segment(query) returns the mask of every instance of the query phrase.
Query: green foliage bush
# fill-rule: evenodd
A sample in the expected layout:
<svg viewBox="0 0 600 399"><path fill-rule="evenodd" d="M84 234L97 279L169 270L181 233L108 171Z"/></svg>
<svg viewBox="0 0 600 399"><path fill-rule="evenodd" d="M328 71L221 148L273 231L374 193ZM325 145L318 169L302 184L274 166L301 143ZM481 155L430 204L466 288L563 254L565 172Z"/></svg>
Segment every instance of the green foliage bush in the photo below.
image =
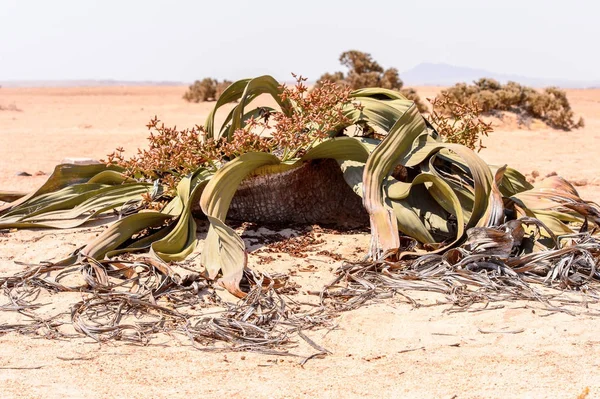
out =
<svg viewBox="0 0 600 399"><path fill-rule="evenodd" d="M341 54L339 60L342 65L348 68L348 72L345 76L343 72L326 73L321 76L316 83L317 87L321 86L324 82L328 81L346 86L353 90L370 87L379 87L399 91L409 99L416 103L420 112L427 112L429 107L422 101L415 90L410 88L403 88L403 83L396 68L391 68L385 69L373 59L370 54L354 50L350 50Z"/></svg>
<svg viewBox="0 0 600 399"><path fill-rule="evenodd" d="M205 78L202 80L197 80L191 85L190 85L188 90L183 97L186 101L195 103L209 101L215 101L232 82L227 80L219 82L218 80L211 78Z"/></svg>
<svg viewBox="0 0 600 399"><path fill-rule="evenodd" d="M565 92L555 87L549 87L541 91L512 82L503 85L494 79L482 78L470 85L460 83L443 91L440 95L449 97L454 103L465 104L475 102L481 108L483 113L488 114L505 111L514 112L522 118L538 118L554 128L568 130L584 127L584 121L581 117L576 121Z"/></svg>

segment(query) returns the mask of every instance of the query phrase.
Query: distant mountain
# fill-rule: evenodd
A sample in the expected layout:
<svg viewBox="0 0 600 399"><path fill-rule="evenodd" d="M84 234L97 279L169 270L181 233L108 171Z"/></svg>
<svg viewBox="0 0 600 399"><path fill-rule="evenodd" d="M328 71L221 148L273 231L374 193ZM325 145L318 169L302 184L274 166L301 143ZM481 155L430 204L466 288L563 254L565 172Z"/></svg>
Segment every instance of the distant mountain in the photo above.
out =
<svg viewBox="0 0 600 399"><path fill-rule="evenodd" d="M600 88L600 81L585 81L561 79L538 78L492 72L486 70L440 63L422 63L399 75L407 86L449 86L461 82L470 83L480 78L486 77L495 79L503 83L510 81L515 81L529 86L538 87L556 86L564 88ZM72 87L149 86L172 86L189 85L189 83L177 81L126 81L106 79L88 79L90 80L82 79L78 80L26 80L0 81L0 86L8 88L13 87Z"/></svg>
<svg viewBox="0 0 600 399"><path fill-rule="evenodd" d="M4 81L0 81L0 86L8 88L13 87L94 87L129 86L171 86L186 85L186 83L173 81L125 81L113 80L107 79L109 80L26 80Z"/></svg>
<svg viewBox="0 0 600 399"><path fill-rule="evenodd" d="M447 64L423 63L399 75L407 86L417 86L430 85L449 86L461 82L470 83L480 78L486 77L495 79L503 83L510 81L515 81L522 84L535 87L539 87L556 86L566 88L583 88L600 87L600 81L582 81L562 79L557 79L537 78L491 72L487 70L456 66Z"/></svg>

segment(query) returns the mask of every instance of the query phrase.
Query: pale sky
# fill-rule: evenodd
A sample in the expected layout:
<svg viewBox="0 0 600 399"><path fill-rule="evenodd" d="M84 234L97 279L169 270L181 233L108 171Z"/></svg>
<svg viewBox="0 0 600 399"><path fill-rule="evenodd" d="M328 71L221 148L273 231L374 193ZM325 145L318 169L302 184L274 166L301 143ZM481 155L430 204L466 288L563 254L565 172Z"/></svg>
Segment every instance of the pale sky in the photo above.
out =
<svg viewBox="0 0 600 399"><path fill-rule="evenodd" d="M405 71L422 62L440 62L526 76L600 81L600 2L593 0L504 0L498 1L476 0L360 0L329 1L323 0L288 1L186 0L159 1L155 0L0 0L0 80L55 80L78 79L153 80L191 81L207 76L231 80L263 74L273 74L277 79L289 80L292 71L314 80L324 72L340 70L338 55L350 48L368 52L382 65Z"/></svg>

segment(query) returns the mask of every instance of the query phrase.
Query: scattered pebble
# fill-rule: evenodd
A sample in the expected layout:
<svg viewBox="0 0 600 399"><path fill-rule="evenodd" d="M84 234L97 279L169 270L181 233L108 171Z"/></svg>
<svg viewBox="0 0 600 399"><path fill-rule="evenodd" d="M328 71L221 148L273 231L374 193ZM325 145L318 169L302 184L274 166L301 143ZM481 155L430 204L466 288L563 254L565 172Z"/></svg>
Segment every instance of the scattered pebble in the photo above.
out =
<svg viewBox="0 0 600 399"><path fill-rule="evenodd" d="M531 175L534 179L540 176L540 175L539 171L535 170L533 170L531 174Z"/></svg>
<svg viewBox="0 0 600 399"><path fill-rule="evenodd" d="M577 180L570 182L575 186L586 186L588 183L587 179L582 179L581 180Z"/></svg>
<svg viewBox="0 0 600 399"><path fill-rule="evenodd" d="M18 173L17 171L16 176L33 176L30 173L23 171L19 172Z"/></svg>
<svg viewBox="0 0 600 399"><path fill-rule="evenodd" d="M549 173L545 176L546 178L550 177L557 176L557 173L554 171L553 171Z"/></svg>

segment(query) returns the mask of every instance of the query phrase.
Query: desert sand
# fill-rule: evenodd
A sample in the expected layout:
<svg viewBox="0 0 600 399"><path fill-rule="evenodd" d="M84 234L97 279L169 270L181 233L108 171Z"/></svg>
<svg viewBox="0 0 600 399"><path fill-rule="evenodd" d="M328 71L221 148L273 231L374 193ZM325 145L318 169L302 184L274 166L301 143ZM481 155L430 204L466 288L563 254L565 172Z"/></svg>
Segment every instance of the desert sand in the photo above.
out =
<svg viewBox="0 0 600 399"><path fill-rule="evenodd" d="M106 398L253 397L257 398L304 397L461 398L576 398L589 388L589 398L600 397L599 346L600 317L535 313L536 303L506 302L501 309L472 312L448 313L448 306L415 308L395 298L340 314L336 329L313 332L310 337L333 354L314 359L301 366L296 358L278 357L249 353L212 353L195 350L183 339L161 338L144 347L120 342L99 344L88 338L53 340L9 333L0 336L0 380L3 398ZM214 103L190 104L180 99L186 87L107 87L99 88L1 88L0 105L14 104L20 111L0 111L0 190L29 191L42 184L58 162L69 157L103 158L120 145L130 154L146 144L146 123L156 114L165 124L185 127L203 123ZM600 202L600 178L596 173L597 149L600 143L600 90L567 90L574 111L585 118L586 128L570 132L556 131L537 123L522 129L510 118L495 120L496 130L485 141L480 155L491 164L508 164L538 181L554 172L573 182L583 198ZM64 231L45 230L0 232L0 275L14 274L23 268L17 263L60 259L103 229L94 226ZM340 261L315 253L324 250L352 260L367 250L368 233L337 235L324 232L321 236L326 242L310 250L307 258L293 258L285 253L278 261L258 266L258 254L251 254L250 263L253 268L282 272L297 271L291 279L301 285L300 291L319 288L329 280ZM57 306L78 299L60 294L44 298ZM422 97L433 97L441 88L425 87L417 89ZM0 312L0 324L12 322L10 312ZM307 356L305 345L296 349ZM16 176L20 172L28 172L31 176Z"/></svg>

